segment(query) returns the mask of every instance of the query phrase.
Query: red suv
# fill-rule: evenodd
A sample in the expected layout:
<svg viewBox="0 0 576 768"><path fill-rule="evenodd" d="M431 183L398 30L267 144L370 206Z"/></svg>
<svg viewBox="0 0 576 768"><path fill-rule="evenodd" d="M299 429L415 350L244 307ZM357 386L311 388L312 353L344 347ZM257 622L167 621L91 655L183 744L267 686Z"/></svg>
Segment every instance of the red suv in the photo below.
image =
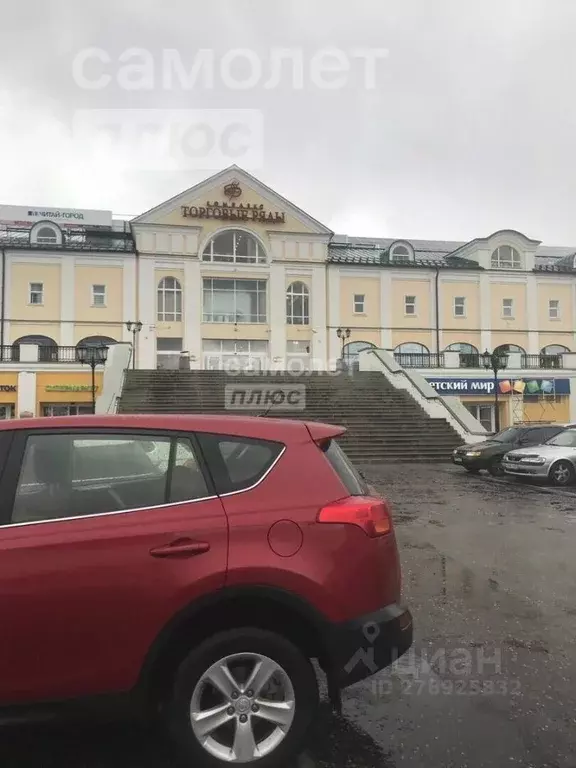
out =
<svg viewBox="0 0 576 768"><path fill-rule="evenodd" d="M330 697L337 706L340 689L380 670L408 649L413 639L411 614L400 605L401 580L398 553L389 510L383 499L374 496L334 440L345 430L329 425L253 417L112 415L4 421L0 427L0 704L4 707L63 702L109 694L147 703L164 719L179 750L191 765L220 766L231 763L276 766L299 751L318 704L318 682L311 660L316 658L327 676Z"/></svg>

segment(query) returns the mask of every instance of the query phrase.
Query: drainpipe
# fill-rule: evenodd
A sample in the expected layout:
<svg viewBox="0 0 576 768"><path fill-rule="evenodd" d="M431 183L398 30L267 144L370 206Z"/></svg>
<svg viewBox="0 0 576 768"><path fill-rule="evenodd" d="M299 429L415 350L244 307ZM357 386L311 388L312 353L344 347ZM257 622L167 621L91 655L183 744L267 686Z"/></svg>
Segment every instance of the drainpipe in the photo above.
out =
<svg viewBox="0 0 576 768"><path fill-rule="evenodd" d="M439 305L439 280L440 268L436 266L435 283L435 315L436 347L436 351L439 355L440 351L440 328Z"/></svg>
<svg viewBox="0 0 576 768"><path fill-rule="evenodd" d="M140 269L140 255L136 244L136 240L131 220L128 225L132 236L134 245L135 263L135 284L134 288L135 292L135 319L137 322L140 318L139 311L139 291L140 277L139 273ZM134 340L132 353L133 357L132 364L134 369L136 367L137 357L136 344Z"/></svg>
<svg viewBox="0 0 576 768"><path fill-rule="evenodd" d="M6 263L6 257L5 250L3 247L2 250L1 279L2 280L1 297L0 324L0 359L3 351L5 331L5 307L6 287L5 283Z"/></svg>

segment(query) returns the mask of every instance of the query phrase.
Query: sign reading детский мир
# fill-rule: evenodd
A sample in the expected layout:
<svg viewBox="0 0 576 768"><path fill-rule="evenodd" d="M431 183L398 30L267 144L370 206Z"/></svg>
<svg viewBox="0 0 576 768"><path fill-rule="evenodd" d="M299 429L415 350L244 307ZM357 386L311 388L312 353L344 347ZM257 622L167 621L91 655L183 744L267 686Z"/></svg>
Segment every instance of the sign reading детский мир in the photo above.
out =
<svg viewBox="0 0 576 768"><path fill-rule="evenodd" d="M498 379L498 393L505 395L511 394L528 396L547 395L570 395L570 379L541 379L523 378L521 379ZM440 378L432 377L425 380L439 393L445 395L479 395L494 394L494 380L490 378Z"/></svg>

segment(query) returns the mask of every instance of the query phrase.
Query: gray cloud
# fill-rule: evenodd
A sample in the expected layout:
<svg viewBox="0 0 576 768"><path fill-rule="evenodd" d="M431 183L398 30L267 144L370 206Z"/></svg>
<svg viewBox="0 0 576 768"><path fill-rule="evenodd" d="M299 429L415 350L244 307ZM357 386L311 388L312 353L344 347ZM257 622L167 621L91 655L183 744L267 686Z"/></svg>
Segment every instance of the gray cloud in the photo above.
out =
<svg viewBox="0 0 576 768"><path fill-rule="evenodd" d="M73 3L36 1L3 9L3 45L0 51L0 196L1 202L112 208L119 213L139 213L217 170L183 168L160 172L126 166L122 146L104 155L71 134L75 111L97 109L252 109L261 111L265 121L264 166L248 169L334 229L353 234L465 239L510 226L552 244L576 244L572 208L576 193L576 171L573 148L576 111L571 95L576 71L576 53L572 44L576 5L569 0L487 0L463 3L459 0L360 0L345 6L333 2L228 0L205 7L178 0L134 0ZM389 58L378 63L377 89L366 90L357 62L345 88L324 91L308 83L302 90L294 90L286 77L276 89L231 90L219 83L215 89L163 90L158 81L152 90L127 91L114 84L100 91L83 90L73 81L72 64L77 53L87 47L103 48L114 60L129 47L147 48L159 75L162 49L173 48L190 68L200 48L213 48L217 60L233 47L256 51L268 76L270 48L302 49L306 63L321 48L387 48Z"/></svg>

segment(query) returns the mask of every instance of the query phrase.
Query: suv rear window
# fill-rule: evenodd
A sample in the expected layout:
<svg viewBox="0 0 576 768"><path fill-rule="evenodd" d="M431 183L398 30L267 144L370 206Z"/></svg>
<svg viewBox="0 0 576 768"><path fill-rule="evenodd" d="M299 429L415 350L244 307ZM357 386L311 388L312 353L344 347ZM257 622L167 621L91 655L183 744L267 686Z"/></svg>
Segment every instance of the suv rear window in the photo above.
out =
<svg viewBox="0 0 576 768"><path fill-rule="evenodd" d="M369 492L368 486L362 477L354 467L342 449L334 439L323 443L321 447L326 457L333 468L348 491L350 495L367 495Z"/></svg>
<svg viewBox="0 0 576 768"><path fill-rule="evenodd" d="M213 476L217 492L224 493L247 489L259 482L272 466L285 447L282 443L242 437L199 433L197 436Z"/></svg>

